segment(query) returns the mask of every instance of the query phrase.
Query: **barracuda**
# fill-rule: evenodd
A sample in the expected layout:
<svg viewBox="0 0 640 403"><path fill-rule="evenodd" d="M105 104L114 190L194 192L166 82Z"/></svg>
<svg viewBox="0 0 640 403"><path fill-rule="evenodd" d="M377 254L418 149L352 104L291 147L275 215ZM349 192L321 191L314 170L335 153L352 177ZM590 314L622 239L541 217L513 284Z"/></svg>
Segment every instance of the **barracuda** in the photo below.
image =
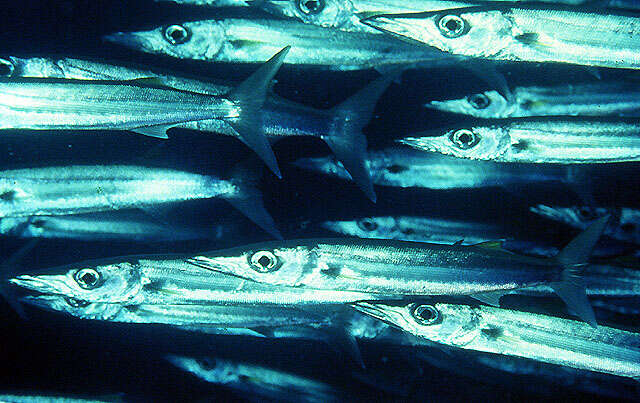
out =
<svg viewBox="0 0 640 403"><path fill-rule="evenodd" d="M305 23L348 31L379 32L364 24L360 20L365 17L374 15L415 12L433 11L464 7L468 7L473 4L482 4L486 1L470 1L466 2L439 0L420 0L414 1L392 0L257 0L250 3L268 12L277 16L297 19ZM615 0L606 2L609 7L626 8L639 7L633 1L625 0L620 1ZM592 0L548 0L545 2L568 4L572 5L589 4ZM216 0L212 0L215 6Z"/></svg>
<svg viewBox="0 0 640 403"><path fill-rule="evenodd" d="M426 132L400 140L399 142L421 150L432 151L463 158L504 162L576 164L585 163L604 163L634 161L640 161L640 120L631 118L606 118L533 117L482 121L470 123L454 128Z"/></svg>
<svg viewBox="0 0 640 403"><path fill-rule="evenodd" d="M211 238L217 240L232 236L235 231L234 226L221 224L208 231L163 225L142 214L133 214L123 211L116 213L98 213L61 216L44 216L30 217L0 218L0 234L23 238L56 238L89 241L170 241L187 240Z"/></svg>
<svg viewBox="0 0 640 403"><path fill-rule="evenodd" d="M146 304L250 304L290 306L346 303L382 297L377 294L336 290L315 290L303 288L282 287L255 283L236 277L204 270L190 263L187 256L131 256L98 261L89 261L47 270L43 274L21 275L9 280L13 284L41 294L53 294L86 302L135 305Z"/></svg>
<svg viewBox="0 0 640 403"><path fill-rule="evenodd" d="M349 174L370 199L375 201L376 197L364 161L367 144L362 128L368 124L378 99L386 89L393 77L382 77L372 82L340 104L328 110L319 110L280 98L272 94L268 95L259 117L262 132L273 142L291 136L310 136L319 138L329 146ZM68 58L62 59L33 58L25 59L14 57L0 59L0 65L7 65L7 75L11 77L39 77L79 79L133 80L142 78L155 77L161 80L164 85L181 90L212 95L222 95L227 93L234 87L228 83L213 83L170 75L163 72L142 70L121 66ZM219 133L243 139L229 123L224 120L203 120L178 124L174 126L187 129Z"/></svg>
<svg viewBox="0 0 640 403"><path fill-rule="evenodd" d="M306 378L296 374L254 364L233 361L217 358L196 358L171 355L166 357L169 362L185 371L189 372L207 382L224 386L242 394L256 401L272 400L284 402L312 402L317 403L345 401L333 387L320 381Z"/></svg>
<svg viewBox="0 0 640 403"><path fill-rule="evenodd" d="M424 48L379 35L366 33L349 33L286 20L221 19L195 21L160 27L147 31L117 33L106 36L105 40L147 53L167 55L178 58L234 63L256 63L265 61L273 51L284 46L291 45L291 50L285 63L310 66L322 66L337 70L354 70L391 67L416 63L450 65L457 63L458 59L438 51Z"/></svg>
<svg viewBox="0 0 640 403"><path fill-rule="evenodd" d="M576 266L587 263L588 256L606 224L606 219L602 219L578 236L553 259L523 257L499 249L480 246L447 245L371 239L367 240L355 239L299 240L258 244L207 254L200 254L187 261L197 266L267 284L300 288L321 289L337 291L353 291L394 295L470 295L485 300L495 300L495 293L541 284L551 284L561 297L583 318L590 323L595 323L583 286L572 272Z"/></svg>
<svg viewBox="0 0 640 403"><path fill-rule="evenodd" d="M377 151L370 151L364 160L374 184L384 186L406 188L453 189L479 188L492 186L505 187L522 184L552 182L580 185L581 177L576 171L560 166L525 164L510 164L485 161L476 161L464 160L444 155L426 152L405 147L395 147ZM332 157L319 157L298 159L294 164L301 168L349 180L347 172Z"/></svg>
<svg viewBox="0 0 640 403"><path fill-rule="evenodd" d="M496 4L420 13L378 15L362 20L365 24L396 36L423 43L451 54L498 60L537 62L558 62L603 67L640 69L640 19L637 15L598 10L585 10L571 7L512 4L507 5Z"/></svg>
<svg viewBox="0 0 640 403"><path fill-rule="evenodd" d="M148 324L166 324L178 327L207 328L227 327L232 328L248 328L290 326L297 326L315 324L320 324L326 321L322 316L297 309L278 306L246 305L214 305L210 304L202 305L132 305L101 303L93 303L57 295L26 296L22 300L27 303L45 309L63 313L83 319L125 323Z"/></svg>
<svg viewBox="0 0 640 403"><path fill-rule="evenodd" d="M266 138L261 130L261 124L258 118L271 82L281 65L289 50L286 46L244 82L224 96L212 95L179 90L167 86L160 80L132 80L128 81L59 79L51 78L13 78L0 80L0 129L62 130L128 130L155 137L167 138L166 131L177 124L193 121L213 119L224 120L239 134L241 139L259 155L277 176L281 176L274 155Z"/></svg>
<svg viewBox="0 0 640 403"><path fill-rule="evenodd" d="M431 101L425 104L426 107L443 111L468 115L480 118L497 118L545 116L640 116L640 86L627 82L602 82L571 84L555 86L517 87L512 90L513 98L508 100L496 91L488 91L472 94L464 98L439 101Z"/></svg>
<svg viewBox="0 0 640 403"><path fill-rule="evenodd" d="M277 237L280 236L271 217L264 207L261 195L246 179L240 176L228 180L168 169L113 165L111 166L67 166L0 171L0 218L29 217L47 215L63 215L137 208L151 208L173 202L220 197L228 201L266 231Z"/></svg>
<svg viewBox="0 0 640 403"><path fill-rule="evenodd" d="M555 206L538 205L530 207L531 212L552 220L566 224L577 229L584 229L595 219L608 215L612 217L609 224L605 230L604 234L618 240L636 244L640 244L640 210L629 208L612 208L581 206L571 206L567 207Z"/></svg>
<svg viewBox="0 0 640 403"><path fill-rule="evenodd" d="M562 318L485 306L474 306L439 303L429 305L411 304L400 306L393 306L381 303L359 303L354 305L355 309L398 327L407 332L434 342L459 348L527 358L548 363L633 378L640 376L640 335L604 326L595 329L584 323Z"/></svg>

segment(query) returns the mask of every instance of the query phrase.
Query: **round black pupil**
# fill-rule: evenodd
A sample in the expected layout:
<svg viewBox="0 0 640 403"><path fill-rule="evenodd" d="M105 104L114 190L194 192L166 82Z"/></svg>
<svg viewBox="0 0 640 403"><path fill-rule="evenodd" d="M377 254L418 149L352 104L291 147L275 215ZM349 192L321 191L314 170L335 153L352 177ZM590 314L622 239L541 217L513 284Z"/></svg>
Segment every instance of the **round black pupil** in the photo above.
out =
<svg viewBox="0 0 640 403"><path fill-rule="evenodd" d="M581 209L580 211L580 215L583 217L587 218L591 216L592 215L590 210L586 209Z"/></svg>
<svg viewBox="0 0 640 403"><path fill-rule="evenodd" d="M436 314L432 309L426 308L428 309L424 309L419 312L419 316L426 321L430 321L436 318Z"/></svg>
<svg viewBox="0 0 640 403"><path fill-rule="evenodd" d="M365 229L370 230L376 229L374 228L376 227L375 223L368 221L363 221L363 225Z"/></svg>
<svg viewBox="0 0 640 403"><path fill-rule="evenodd" d="M0 75L3 76L10 76L12 72L12 66L8 64L4 63L3 63L1 64L0 65Z"/></svg>
<svg viewBox="0 0 640 403"><path fill-rule="evenodd" d="M457 31L460 27L460 22L454 19L450 19L445 23L445 27L449 30L452 31Z"/></svg>
<svg viewBox="0 0 640 403"><path fill-rule="evenodd" d="M90 285L94 284L96 282L97 278L94 274L90 273L86 273L81 276L81 282L82 280L85 284Z"/></svg>
<svg viewBox="0 0 640 403"><path fill-rule="evenodd" d="M178 29L174 29L170 34L170 35L175 41L179 41L183 39L184 37L185 36L183 31Z"/></svg>
<svg viewBox="0 0 640 403"><path fill-rule="evenodd" d="M271 261L271 259L270 258L266 256L263 256L259 258L258 261L259 264L264 267L268 267Z"/></svg>
<svg viewBox="0 0 640 403"><path fill-rule="evenodd" d="M472 138L471 134L467 133L463 133L459 135L458 140L463 144L467 144L471 143L473 139Z"/></svg>
<svg viewBox="0 0 640 403"><path fill-rule="evenodd" d="M487 106L488 104L488 100L482 96L473 96L475 97L471 98L471 102L475 107L479 108L483 108Z"/></svg>
<svg viewBox="0 0 640 403"><path fill-rule="evenodd" d="M304 5L308 10L314 12L318 10L319 8L319 1L307 1L309 2L305 2Z"/></svg>

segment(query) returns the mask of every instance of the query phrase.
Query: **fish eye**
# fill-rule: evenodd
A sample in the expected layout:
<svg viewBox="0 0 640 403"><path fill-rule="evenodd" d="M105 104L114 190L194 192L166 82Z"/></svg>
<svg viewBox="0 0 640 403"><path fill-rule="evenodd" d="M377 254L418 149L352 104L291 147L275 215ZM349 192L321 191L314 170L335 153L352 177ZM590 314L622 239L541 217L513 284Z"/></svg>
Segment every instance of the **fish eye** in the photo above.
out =
<svg viewBox="0 0 640 403"><path fill-rule="evenodd" d="M14 74L15 68L14 64L10 61L6 59L0 59L0 77L10 77Z"/></svg>
<svg viewBox="0 0 640 403"><path fill-rule="evenodd" d="M274 254L269 251L260 251L255 253L251 256L250 261L251 265L256 271L264 273L274 271L278 269L278 259Z"/></svg>
<svg viewBox="0 0 640 403"><path fill-rule="evenodd" d="M378 228L378 224L374 221L371 219L367 218L363 218L363 219L357 221L357 224L359 228L365 231L373 231L377 229Z"/></svg>
<svg viewBox="0 0 640 403"><path fill-rule="evenodd" d="M467 99L468 102L473 108L478 109L484 109L488 107L491 103L490 99L484 94L476 94L469 96Z"/></svg>
<svg viewBox="0 0 640 403"><path fill-rule="evenodd" d="M449 14L445 15L439 19L437 25L442 35L448 38L456 38L462 36L465 32L467 28L467 24L465 20L460 17L459 15Z"/></svg>
<svg viewBox="0 0 640 403"><path fill-rule="evenodd" d="M580 209L579 207L578 214L579 216L584 219L590 219L595 217L595 214L593 210L587 207L581 207Z"/></svg>
<svg viewBox="0 0 640 403"><path fill-rule="evenodd" d="M440 313L434 306L428 305L417 305L412 311L412 315L416 321L424 325L431 325L436 323L440 321L441 317Z"/></svg>
<svg viewBox="0 0 640 403"><path fill-rule="evenodd" d="M165 28L164 32L164 36L167 41L172 44L175 45L183 44L189 40L191 35L189 30L185 27L181 25L171 25Z"/></svg>
<svg viewBox="0 0 640 403"><path fill-rule="evenodd" d="M296 1L298 9L304 14L307 15L315 15L321 12L325 7L325 0L298 0Z"/></svg>
<svg viewBox="0 0 640 403"><path fill-rule="evenodd" d="M91 304L87 301L82 300L70 297L66 297L65 300L70 306L78 308L81 307L85 307Z"/></svg>
<svg viewBox="0 0 640 403"><path fill-rule="evenodd" d="M466 150L472 148L478 144L480 140L480 136L476 134L472 131L467 129L461 129L457 130L450 135L450 139L459 149Z"/></svg>
<svg viewBox="0 0 640 403"><path fill-rule="evenodd" d="M86 289L94 289L99 285L101 277L99 272L94 269L90 268L84 268L86 269L81 269L76 272L74 276L75 280L81 288Z"/></svg>
<svg viewBox="0 0 640 403"><path fill-rule="evenodd" d="M196 362L202 369L207 370L211 370L215 368L215 362L208 358L200 358L196 360Z"/></svg>
<svg viewBox="0 0 640 403"><path fill-rule="evenodd" d="M42 219L36 219L31 222L31 225L36 228L41 229L45 227L46 221Z"/></svg>

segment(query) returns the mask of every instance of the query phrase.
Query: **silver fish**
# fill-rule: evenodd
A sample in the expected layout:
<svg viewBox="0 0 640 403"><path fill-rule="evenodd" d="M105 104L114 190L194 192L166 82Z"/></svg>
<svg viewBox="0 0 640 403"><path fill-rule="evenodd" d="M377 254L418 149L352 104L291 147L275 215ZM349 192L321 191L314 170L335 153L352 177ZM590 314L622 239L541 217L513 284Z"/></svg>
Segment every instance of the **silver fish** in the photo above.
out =
<svg viewBox="0 0 640 403"><path fill-rule="evenodd" d="M637 15L598 10L585 10L573 7L509 4L495 4L412 14L384 14L363 19L363 23L393 35L423 43L451 54L498 60L537 62L563 62L589 66L640 69L640 19Z"/></svg>
<svg viewBox="0 0 640 403"><path fill-rule="evenodd" d="M502 162L574 164L640 161L640 120L631 118L543 117L531 117L496 120L481 121L469 123L453 128L437 130L435 136L431 136L432 131L403 139L398 141L421 150L433 151L462 158L497 161Z"/></svg>
<svg viewBox="0 0 640 403"><path fill-rule="evenodd" d="M166 129L181 123L213 119L224 120L236 130L243 140L248 145L260 156L276 175L281 176L269 143L261 130L262 125L258 118L272 79L276 74L288 52L289 48L285 47L244 82L227 95L218 96L179 90L164 85L150 86L147 80L121 81L83 80L39 78L13 78L0 80L0 129L68 130L128 130L156 137L167 138Z"/></svg>
<svg viewBox="0 0 640 403"><path fill-rule="evenodd" d="M9 281L13 284L43 294L53 294L86 302L133 305L150 304L251 304L286 306L339 304L370 299L374 297L381 298L378 294L337 290L318 290L267 285L244 280L240 278L206 270L188 262L188 256L130 256L96 261L89 261L43 271L43 273L19 275Z"/></svg>
<svg viewBox="0 0 640 403"><path fill-rule="evenodd" d="M375 80L340 104L328 110L316 109L280 98L272 94L268 95L259 117L262 131L272 142L290 136L311 136L319 138L327 144L365 193L374 202L376 197L363 160L366 150L367 142L362 129L369 121L377 101L393 77L382 77ZM214 83L171 75L166 72L136 69L122 66L68 58L61 59L4 57L0 62L10 67L10 77L41 77L75 79L133 80L152 77L160 79L164 85L181 90L212 95L225 95L234 87L228 83ZM174 126L188 129L220 133L242 139L231 125L224 120L210 120L181 123Z"/></svg>
<svg viewBox="0 0 640 403"><path fill-rule="evenodd" d="M601 207L577 206L571 206L567 207L557 206L538 205L530 207L530 211L552 220L566 224L577 229L584 229L595 219L609 214L613 217L605 230L604 234L618 240L636 244L640 244L640 211L636 209L623 207L614 209Z"/></svg>
<svg viewBox="0 0 640 403"><path fill-rule="evenodd" d="M224 7L244 7L250 5L247 3L252 0L154 0L157 2L170 2L178 4L186 5L201 6Z"/></svg>
<svg viewBox="0 0 640 403"><path fill-rule="evenodd" d="M63 395L43 392L27 391L22 392L15 392L11 393L5 392L0 392L0 401L7 403L109 403L122 402L126 401L119 396L91 397L85 397L69 395Z"/></svg>
<svg viewBox="0 0 640 403"><path fill-rule="evenodd" d="M355 309L396 326L410 333L437 343L459 348L527 358L548 363L633 378L640 376L640 335L604 326L595 329L584 323L562 318L485 306L474 306L440 303L425 305L412 303L401 306L393 306L382 303L363 303L354 304Z"/></svg>
<svg viewBox="0 0 640 403"><path fill-rule="evenodd" d="M169 362L185 371L189 372L201 379L214 384L225 386L257 401L272 400L284 402L315 402L319 403L343 401L338 392L331 386L323 382L311 379L295 374L254 364L233 361L217 358L195 358L171 355L166 357Z"/></svg>
<svg viewBox="0 0 640 403"><path fill-rule="evenodd" d="M277 237L280 236L270 215L264 208L261 197L257 190L241 178L223 180L213 177L168 169L113 165L109 166L69 166L8 170L0 172L0 217L28 217L46 215L64 215L117 210L132 208L151 208L163 204L198 199L221 197L228 201L268 232Z"/></svg>
<svg viewBox="0 0 640 403"><path fill-rule="evenodd" d="M221 19L188 22L160 27L147 31L114 33L105 37L105 40L148 53L166 55L178 58L234 63L256 63L265 61L274 51L288 45L292 46L285 63L312 66L322 66L341 71L391 67L417 63L450 65L459 60L436 50L427 49L375 34L363 33L348 33L287 20Z"/></svg>
<svg viewBox="0 0 640 403"><path fill-rule="evenodd" d="M497 118L545 116L640 116L640 86L631 83L602 81L594 83L569 84L552 86L518 87L512 89L513 98L508 100L497 92L492 90L469 95L463 98L440 101L431 101L425 104L426 107L443 111L468 115L480 118Z"/></svg>
<svg viewBox="0 0 640 403"><path fill-rule="evenodd" d="M93 303L57 295L25 296L22 301L40 308L63 313L83 319L125 323L148 324L166 324L178 327L205 328L215 328L219 327L234 328L297 326L313 324L321 324L325 319L320 315L293 308L279 306L245 305L132 305L101 303Z"/></svg>
<svg viewBox="0 0 640 403"><path fill-rule="evenodd" d="M141 214L133 214L123 211L116 214L108 213L99 213L62 216L12 217L0 218L0 234L24 238L57 238L90 241L112 241L116 240L137 241L172 241L210 238L218 240L231 235L234 231L232 226L219 224L209 231L200 230L164 225Z"/></svg>
<svg viewBox="0 0 640 403"><path fill-rule="evenodd" d="M187 261L203 268L267 284L300 288L340 291L353 291L394 295L470 295L485 300L487 295L539 284L562 283L562 287L554 286L560 296L583 318L590 323L596 323L580 282L562 280L576 276L563 277L562 273L579 263L583 265L606 223L606 219L602 219L578 236L553 259L547 259L519 256L494 247L432 244L378 239L348 239L298 240L264 243L220 251L213 254L200 254ZM568 290L570 297L563 295Z"/></svg>
<svg viewBox="0 0 640 403"><path fill-rule="evenodd" d="M546 165L497 163L492 161L471 161L404 147L393 147L382 150L369 151L365 161L374 184L384 186L407 188L426 188L439 190L477 188L494 186L503 187L520 184L554 182L579 185L580 176L567 167ZM293 164L301 168L349 180L348 172L332 157L301 158Z"/></svg>

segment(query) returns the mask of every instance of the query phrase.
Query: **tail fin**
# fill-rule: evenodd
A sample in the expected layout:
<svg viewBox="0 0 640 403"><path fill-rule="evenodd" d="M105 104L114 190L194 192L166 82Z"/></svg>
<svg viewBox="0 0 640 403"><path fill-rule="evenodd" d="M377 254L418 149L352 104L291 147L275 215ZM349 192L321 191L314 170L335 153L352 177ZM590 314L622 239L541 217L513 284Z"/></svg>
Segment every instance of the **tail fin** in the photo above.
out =
<svg viewBox="0 0 640 403"><path fill-rule="evenodd" d="M592 326L596 327L596 322L595 315L586 294L585 286L580 274L580 267L588 264L589 257L593 248L602 234L610 217L605 216L593 222L587 229L577 236L564 248L558 253L554 259L564 268L562 275L561 281L550 285L558 295L576 315Z"/></svg>
<svg viewBox="0 0 640 403"><path fill-rule="evenodd" d="M331 110L335 124L331 133L322 137L355 182L374 203L377 199L366 163L367 141L361 130L369 123L378 99L384 92L388 86L395 78L396 73L378 78L339 105Z"/></svg>
<svg viewBox="0 0 640 403"><path fill-rule="evenodd" d="M20 317L25 320L28 318L22 306L13 295L13 293L4 283L4 276L11 277L16 274L13 268L16 264L19 261L37 245L40 239L32 239L24 245L4 262L0 265L0 269L3 274L3 282L0 286L0 297L4 298Z"/></svg>
<svg viewBox="0 0 640 403"><path fill-rule="evenodd" d="M226 199L230 204L271 235L278 239L283 239L281 234L277 228L273 219L264 206L262 195L256 185L261 177L260 173L261 169L252 161L247 161L236 166L233 171L231 180L239 189L237 193Z"/></svg>
<svg viewBox="0 0 640 403"><path fill-rule="evenodd" d="M238 118L229 122L239 135L240 139L250 148L260 156L271 170L280 178L282 177L277 162L270 145L263 131L260 112L268 92L271 87L271 81L281 66L290 49L289 45L275 55L229 94L229 98L239 106L241 111Z"/></svg>

